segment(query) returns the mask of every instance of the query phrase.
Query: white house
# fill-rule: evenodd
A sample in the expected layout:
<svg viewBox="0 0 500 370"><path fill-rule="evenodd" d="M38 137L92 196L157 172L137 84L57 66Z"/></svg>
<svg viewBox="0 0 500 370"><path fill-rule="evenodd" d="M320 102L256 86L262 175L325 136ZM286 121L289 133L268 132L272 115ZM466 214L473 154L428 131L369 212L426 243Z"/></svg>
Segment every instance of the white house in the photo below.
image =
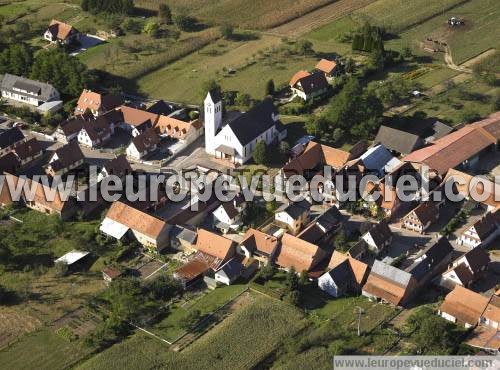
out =
<svg viewBox="0 0 500 370"><path fill-rule="evenodd" d="M132 174L133 171L128 161L127 160L125 155L121 155L109 161L104 165L102 169L98 175L97 181L99 182L103 180L106 176L112 175L116 176L122 179L127 175Z"/></svg>
<svg viewBox="0 0 500 370"><path fill-rule="evenodd" d="M334 297L339 297L344 295L349 292L359 292L367 277L369 270L367 265L363 263L336 251L334 252L328 266L331 269L318 278L318 287L328 294Z"/></svg>
<svg viewBox="0 0 500 370"><path fill-rule="evenodd" d="M47 102L53 101L57 101L61 98L59 92L50 84L6 73L3 77L0 87L2 97L8 99L37 107Z"/></svg>
<svg viewBox="0 0 500 370"><path fill-rule="evenodd" d="M295 236L301 229L309 220L311 204L305 200L301 200L303 201L285 204L277 209L275 213L275 221L280 224L287 228Z"/></svg>
<svg viewBox="0 0 500 370"><path fill-rule="evenodd" d="M226 285L230 285L236 281L241 275L243 271L243 265L234 258L224 264L215 274L215 281Z"/></svg>
<svg viewBox="0 0 500 370"><path fill-rule="evenodd" d="M362 238L367 244L369 249L378 254L379 253L391 244L393 236L392 232L389 227L386 221L382 221L377 224L373 226L370 230L363 235Z"/></svg>
<svg viewBox="0 0 500 370"><path fill-rule="evenodd" d="M496 221L496 212L492 214L489 211L484 217L469 225L460 236L457 240L457 244L471 248L475 248L479 246L485 247L498 237L500 236L500 228Z"/></svg>
<svg viewBox="0 0 500 370"><path fill-rule="evenodd" d="M112 205L108 211L105 218L100 226L100 231L105 234L118 240L120 240L128 234L132 234L139 243L151 250L160 252L168 246L171 226L162 220L134 208L117 200Z"/></svg>
<svg viewBox="0 0 500 370"><path fill-rule="evenodd" d="M51 157L46 168L46 173L52 176L61 175L79 167L83 164L85 158L82 151L77 143L73 141L56 150Z"/></svg>
<svg viewBox="0 0 500 370"><path fill-rule="evenodd" d="M215 227L225 233L229 232L231 230L235 231L239 229L242 225L242 217L246 204L242 196L236 196L232 201L228 202L222 202L220 206L212 213L215 219Z"/></svg>
<svg viewBox="0 0 500 370"><path fill-rule="evenodd" d="M449 289L454 288L457 284L466 287L479 278L484 271L486 271L490 262L489 254L483 248L474 248L453 262L450 268L442 274L438 284Z"/></svg>
<svg viewBox="0 0 500 370"><path fill-rule="evenodd" d="M93 148L100 146L111 138L111 129L104 123L100 123L103 121L95 121L91 122L87 121L82 121L82 128L79 132L77 137L78 143Z"/></svg>
<svg viewBox="0 0 500 370"><path fill-rule="evenodd" d="M298 96L305 101L324 95L328 91L329 85L324 73L320 72L310 73L306 71L298 71L292 78L290 82L290 87L294 96Z"/></svg>
<svg viewBox="0 0 500 370"><path fill-rule="evenodd" d="M234 164L242 164L251 159L257 142L264 141L266 145L270 145L283 139L286 137L286 130L279 120L279 115L271 99L266 99L248 111L229 121L223 122L223 115L222 98L219 92L212 90L207 95L204 102L205 140L205 149L207 153L221 159L225 159Z"/></svg>
<svg viewBox="0 0 500 370"><path fill-rule="evenodd" d="M126 150L127 157L134 159L139 160L155 150L159 143L159 139L154 129L149 129L139 135L134 137L129 145Z"/></svg>
<svg viewBox="0 0 500 370"><path fill-rule="evenodd" d="M52 20L49 26L46 30L43 35L44 39L53 43L59 42L64 45L69 45L74 42L79 41L80 37L80 32L70 25L56 20Z"/></svg>

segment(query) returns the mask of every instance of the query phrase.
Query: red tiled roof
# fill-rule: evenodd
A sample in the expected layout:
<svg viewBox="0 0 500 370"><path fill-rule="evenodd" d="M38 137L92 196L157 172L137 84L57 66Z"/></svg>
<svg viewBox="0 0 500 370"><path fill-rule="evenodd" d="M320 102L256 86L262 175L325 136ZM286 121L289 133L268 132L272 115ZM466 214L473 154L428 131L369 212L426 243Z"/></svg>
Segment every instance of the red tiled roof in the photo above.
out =
<svg viewBox="0 0 500 370"><path fill-rule="evenodd" d="M461 164L461 163L477 154L486 148L497 143L497 139L481 126L473 124L447 135L436 141L430 146L417 150L404 157L402 161L425 164L440 174L445 174L448 170Z"/></svg>
<svg viewBox="0 0 500 370"><path fill-rule="evenodd" d="M316 68L317 69L321 71L329 74L333 72L335 69L337 65L338 64L334 61L331 61L326 59L322 59L317 63Z"/></svg>
<svg viewBox="0 0 500 370"><path fill-rule="evenodd" d="M306 77L310 76L310 73L306 71L302 70L294 74L290 81L289 85L293 87L294 86L295 86L298 81L303 78Z"/></svg>
<svg viewBox="0 0 500 370"><path fill-rule="evenodd" d="M488 303L489 299L481 295L459 285L457 285L452 292L447 295L439 310L448 314L456 318L461 321L473 326L477 324L481 315L484 311Z"/></svg>
<svg viewBox="0 0 500 370"><path fill-rule="evenodd" d="M280 266L286 268L294 267L296 271L308 271L315 267L315 263L318 262L316 258L319 253L321 253L319 247L289 234L284 234L281 242L282 242L281 248L278 256L276 262Z"/></svg>

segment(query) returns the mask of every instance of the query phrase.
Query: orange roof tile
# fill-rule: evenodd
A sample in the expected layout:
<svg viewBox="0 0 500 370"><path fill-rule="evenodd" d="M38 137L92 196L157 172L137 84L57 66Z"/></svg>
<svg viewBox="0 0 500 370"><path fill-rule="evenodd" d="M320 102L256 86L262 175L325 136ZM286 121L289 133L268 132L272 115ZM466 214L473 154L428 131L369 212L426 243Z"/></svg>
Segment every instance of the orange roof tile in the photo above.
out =
<svg viewBox="0 0 500 370"><path fill-rule="evenodd" d="M477 324L480 317L487 305L489 300L488 298L481 295L459 285L457 285L452 292L447 295L439 310L448 314L456 318L460 321L473 325Z"/></svg>
<svg viewBox="0 0 500 370"><path fill-rule="evenodd" d="M117 201L112 204L105 217L128 227L133 230L152 238L156 239L167 225L164 221L141 211L119 201Z"/></svg>
<svg viewBox="0 0 500 370"><path fill-rule="evenodd" d="M490 300L482 316L489 320L493 321L497 323L500 323L500 297L493 295Z"/></svg>
<svg viewBox="0 0 500 370"><path fill-rule="evenodd" d="M234 248L233 241L222 236L216 234L204 229L199 229L195 249L206 254L216 257L222 260L224 260L229 257L234 253Z"/></svg>
<svg viewBox="0 0 500 370"><path fill-rule="evenodd" d="M198 120L187 122L171 117L160 115L155 125L155 129L156 128L160 134L167 134L172 137L183 139L187 133L192 129L190 128L199 129L200 127L200 121Z"/></svg>
<svg viewBox="0 0 500 370"><path fill-rule="evenodd" d="M60 40L64 40L69 36L73 29L74 28L70 25L56 20L52 20L49 25L49 29L52 34Z"/></svg>
<svg viewBox="0 0 500 370"><path fill-rule="evenodd" d="M294 74L290 81L290 86L295 86L297 82L301 79L305 77L307 77L311 74L309 72L302 70Z"/></svg>
<svg viewBox="0 0 500 370"><path fill-rule="evenodd" d="M290 175L297 174L302 174L307 170L312 170L320 164L328 165L335 169L339 169L344 166L351 157L351 153L335 148L324 145L311 141L310 141L302 153L293 159L282 168L286 175L288 172Z"/></svg>
<svg viewBox="0 0 500 370"><path fill-rule="evenodd" d="M343 262L347 259L354 274L357 283L360 285L365 281L366 275L368 271L368 265L362 262L348 256L335 250L333 253L327 268L331 269L337 266Z"/></svg>
<svg viewBox="0 0 500 370"><path fill-rule="evenodd" d="M316 68L317 69L321 71L329 74L333 72L335 69L337 65L338 64L334 61L331 61L326 59L322 59L317 63Z"/></svg>
<svg viewBox="0 0 500 370"><path fill-rule="evenodd" d="M456 167L466 160L472 157L489 146L497 143L497 139L482 127L472 124L447 135L436 141L431 145L415 151L404 157L402 161L425 164L440 174L446 173L448 169Z"/></svg>
<svg viewBox="0 0 500 370"><path fill-rule="evenodd" d="M248 249L255 250L271 255L276 246L278 242L277 238L250 227L245 234L240 244L245 245Z"/></svg>
<svg viewBox="0 0 500 370"><path fill-rule="evenodd" d="M305 270L308 271L314 267L316 261L315 259L319 252L319 247L289 234L284 234L281 241L282 245L276 263L280 266L286 268L294 267L296 271L300 272Z"/></svg>

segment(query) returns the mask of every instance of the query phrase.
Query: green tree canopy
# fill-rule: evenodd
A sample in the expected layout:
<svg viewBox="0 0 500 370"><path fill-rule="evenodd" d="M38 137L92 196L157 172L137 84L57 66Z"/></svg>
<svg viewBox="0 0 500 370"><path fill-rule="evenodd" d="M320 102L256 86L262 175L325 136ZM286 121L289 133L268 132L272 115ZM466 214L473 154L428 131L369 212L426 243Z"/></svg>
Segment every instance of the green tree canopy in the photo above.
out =
<svg viewBox="0 0 500 370"><path fill-rule="evenodd" d="M30 78L41 81L48 82L58 89L63 94L72 97L76 97L81 93L82 89L86 87L90 79L90 75L85 65L77 58L69 55L60 48L42 51L36 55L34 63L31 71Z"/></svg>
<svg viewBox="0 0 500 370"><path fill-rule="evenodd" d="M256 164L266 164L268 160L267 155L267 148L265 143L263 140L259 140L261 141L258 141L254 149L253 154L253 158Z"/></svg>
<svg viewBox="0 0 500 370"><path fill-rule="evenodd" d="M26 44L22 43L17 43L10 45L2 51L0 53L0 74L9 73L21 76L28 76L30 70L33 62L33 53L31 49Z"/></svg>

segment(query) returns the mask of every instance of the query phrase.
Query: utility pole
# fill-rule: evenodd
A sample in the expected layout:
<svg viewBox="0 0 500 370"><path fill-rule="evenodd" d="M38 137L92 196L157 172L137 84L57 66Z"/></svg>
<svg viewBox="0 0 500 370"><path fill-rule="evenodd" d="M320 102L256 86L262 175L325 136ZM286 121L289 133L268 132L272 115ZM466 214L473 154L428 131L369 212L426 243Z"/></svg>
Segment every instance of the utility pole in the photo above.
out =
<svg viewBox="0 0 500 370"><path fill-rule="evenodd" d="M361 316L364 312L364 311L361 307L357 306L356 305L355 310L358 314L357 334L359 336L361 336L360 325Z"/></svg>

